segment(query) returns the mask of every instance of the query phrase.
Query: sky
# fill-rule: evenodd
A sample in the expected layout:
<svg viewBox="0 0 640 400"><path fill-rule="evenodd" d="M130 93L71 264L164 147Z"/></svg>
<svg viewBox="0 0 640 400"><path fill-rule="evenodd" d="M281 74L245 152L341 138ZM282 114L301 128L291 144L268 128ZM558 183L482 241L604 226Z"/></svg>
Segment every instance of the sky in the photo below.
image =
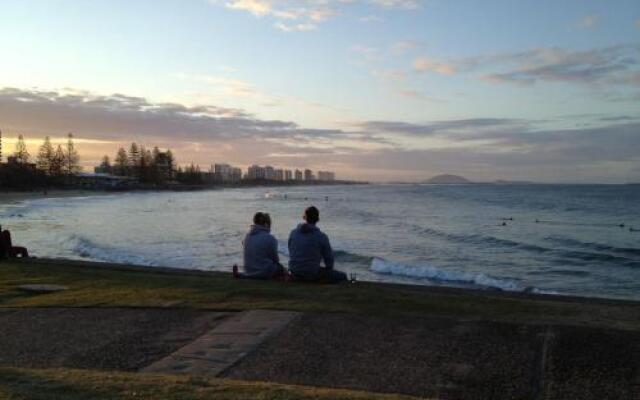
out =
<svg viewBox="0 0 640 400"><path fill-rule="evenodd" d="M134 141L149 147L171 148L181 164L197 163L206 170L210 164L225 162L244 167L253 164L332 170L341 178L377 181L420 181L441 173L459 174L475 181L510 180L569 183L615 183L640 182L640 2L633 0L257 0L0 0L0 119L5 155L11 152L18 135L23 134L33 155L46 135L59 143L72 131L87 172L106 154L113 157L118 148Z"/></svg>

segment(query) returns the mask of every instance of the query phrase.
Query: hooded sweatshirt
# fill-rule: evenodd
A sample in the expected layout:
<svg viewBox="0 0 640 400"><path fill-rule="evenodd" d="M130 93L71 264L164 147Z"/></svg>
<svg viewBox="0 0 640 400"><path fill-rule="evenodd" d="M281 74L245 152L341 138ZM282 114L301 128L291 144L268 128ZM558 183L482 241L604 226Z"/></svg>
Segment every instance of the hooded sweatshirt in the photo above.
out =
<svg viewBox="0 0 640 400"><path fill-rule="evenodd" d="M319 274L321 260L324 260L325 267L328 269L333 269L334 261L332 249L327 235L313 224L305 223L301 224L291 232L288 243L289 253L289 268L292 274L304 278L313 278Z"/></svg>
<svg viewBox="0 0 640 400"><path fill-rule="evenodd" d="M269 278L275 273L279 260L277 248L277 241L266 226L258 225L252 225L243 242L244 252L244 266L245 274L254 278Z"/></svg>

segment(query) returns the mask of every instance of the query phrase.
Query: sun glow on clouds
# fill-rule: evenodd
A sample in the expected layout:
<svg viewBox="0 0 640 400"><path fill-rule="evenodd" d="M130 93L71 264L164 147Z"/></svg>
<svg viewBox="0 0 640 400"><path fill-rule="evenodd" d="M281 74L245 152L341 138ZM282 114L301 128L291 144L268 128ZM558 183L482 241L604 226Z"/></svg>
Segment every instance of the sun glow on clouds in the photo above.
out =
<svg viewBox="0 0 640 400"><path fill-rule="evenodd" d="M247 12L258 18L269 17L275 19L274 27L284 32L303 31L317 30L319 24L342 14L342 9L347 6L359 3L385 9L395 9L414 10L422 6L423 0L208 0L215 5L222 5L229 9ZM379 21L382 19L374 15L369 14L358 17L358 21L365 22Z"/></svg>

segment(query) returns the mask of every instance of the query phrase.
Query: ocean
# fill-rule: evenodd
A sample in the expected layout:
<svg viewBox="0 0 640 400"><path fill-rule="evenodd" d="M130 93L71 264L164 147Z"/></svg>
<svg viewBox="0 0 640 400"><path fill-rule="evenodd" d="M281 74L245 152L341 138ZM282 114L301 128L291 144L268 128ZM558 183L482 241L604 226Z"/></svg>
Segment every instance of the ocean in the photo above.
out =
<svg viewBox="0 0 640 400"><path fill-rule="evenodd" d="M320 209L320 228L329 235L336 254L336 268L356 274L358 280L494 289L568 295L640 300L640 230L640 199L640 185L390 185L375 185L288 187L269 187L186 192L143 192L84 197L34 200L0 206L0 220L4 228L11 229L16 243L27 246L32 254L39 257L54 257L194 269L230 271L232 264L242 262L242 240L256 211L270 212L273 222L272 232L278 240L282 259L286 263L288 233L300 222L304 208L313 204Z"/></svg>

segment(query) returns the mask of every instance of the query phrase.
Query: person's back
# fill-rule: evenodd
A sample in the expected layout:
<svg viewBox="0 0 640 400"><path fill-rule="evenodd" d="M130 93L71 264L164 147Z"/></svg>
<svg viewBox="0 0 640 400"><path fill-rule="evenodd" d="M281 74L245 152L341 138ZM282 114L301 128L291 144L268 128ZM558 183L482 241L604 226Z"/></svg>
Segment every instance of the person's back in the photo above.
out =
<svg viewBox="0 0 640 400"><path fill-rule="evenodd" d="M324 258L326 268L333 269L333 259L332 250L327 236L317 228L314 224L304 223L299 225L291 232L289 240L289 267L292 274L299 277L312 279L318 275L321 267L321 262Z"/></svg>
<svg viewBox="0 0 640 400"><path fill-rule="evenodd" d="M333 252L328 237L315 225L319 220L319 213L316 207L312 206L305 210L304 218L306 222L299 225L291 232L288 243L289 251L289 268L290 272L295 279L307 281L320 281L325 280L331 282L346 280L346 275L341 272L333 270L334 264ZM320 264L324 261L324 269Z"/></svg>
<svg viewBox="0 0 640 400"><path fill-rule="evenodd" d="M277 248L277 241L274 236L270 233L270 227L271 223L269 215L265 213L257 213L254 217L254 224L252 225L243 242L244 268L245 276L250 278L261 279L266 279L274 277L282 273L282 268L279 262L279 258Z"/></svg>

